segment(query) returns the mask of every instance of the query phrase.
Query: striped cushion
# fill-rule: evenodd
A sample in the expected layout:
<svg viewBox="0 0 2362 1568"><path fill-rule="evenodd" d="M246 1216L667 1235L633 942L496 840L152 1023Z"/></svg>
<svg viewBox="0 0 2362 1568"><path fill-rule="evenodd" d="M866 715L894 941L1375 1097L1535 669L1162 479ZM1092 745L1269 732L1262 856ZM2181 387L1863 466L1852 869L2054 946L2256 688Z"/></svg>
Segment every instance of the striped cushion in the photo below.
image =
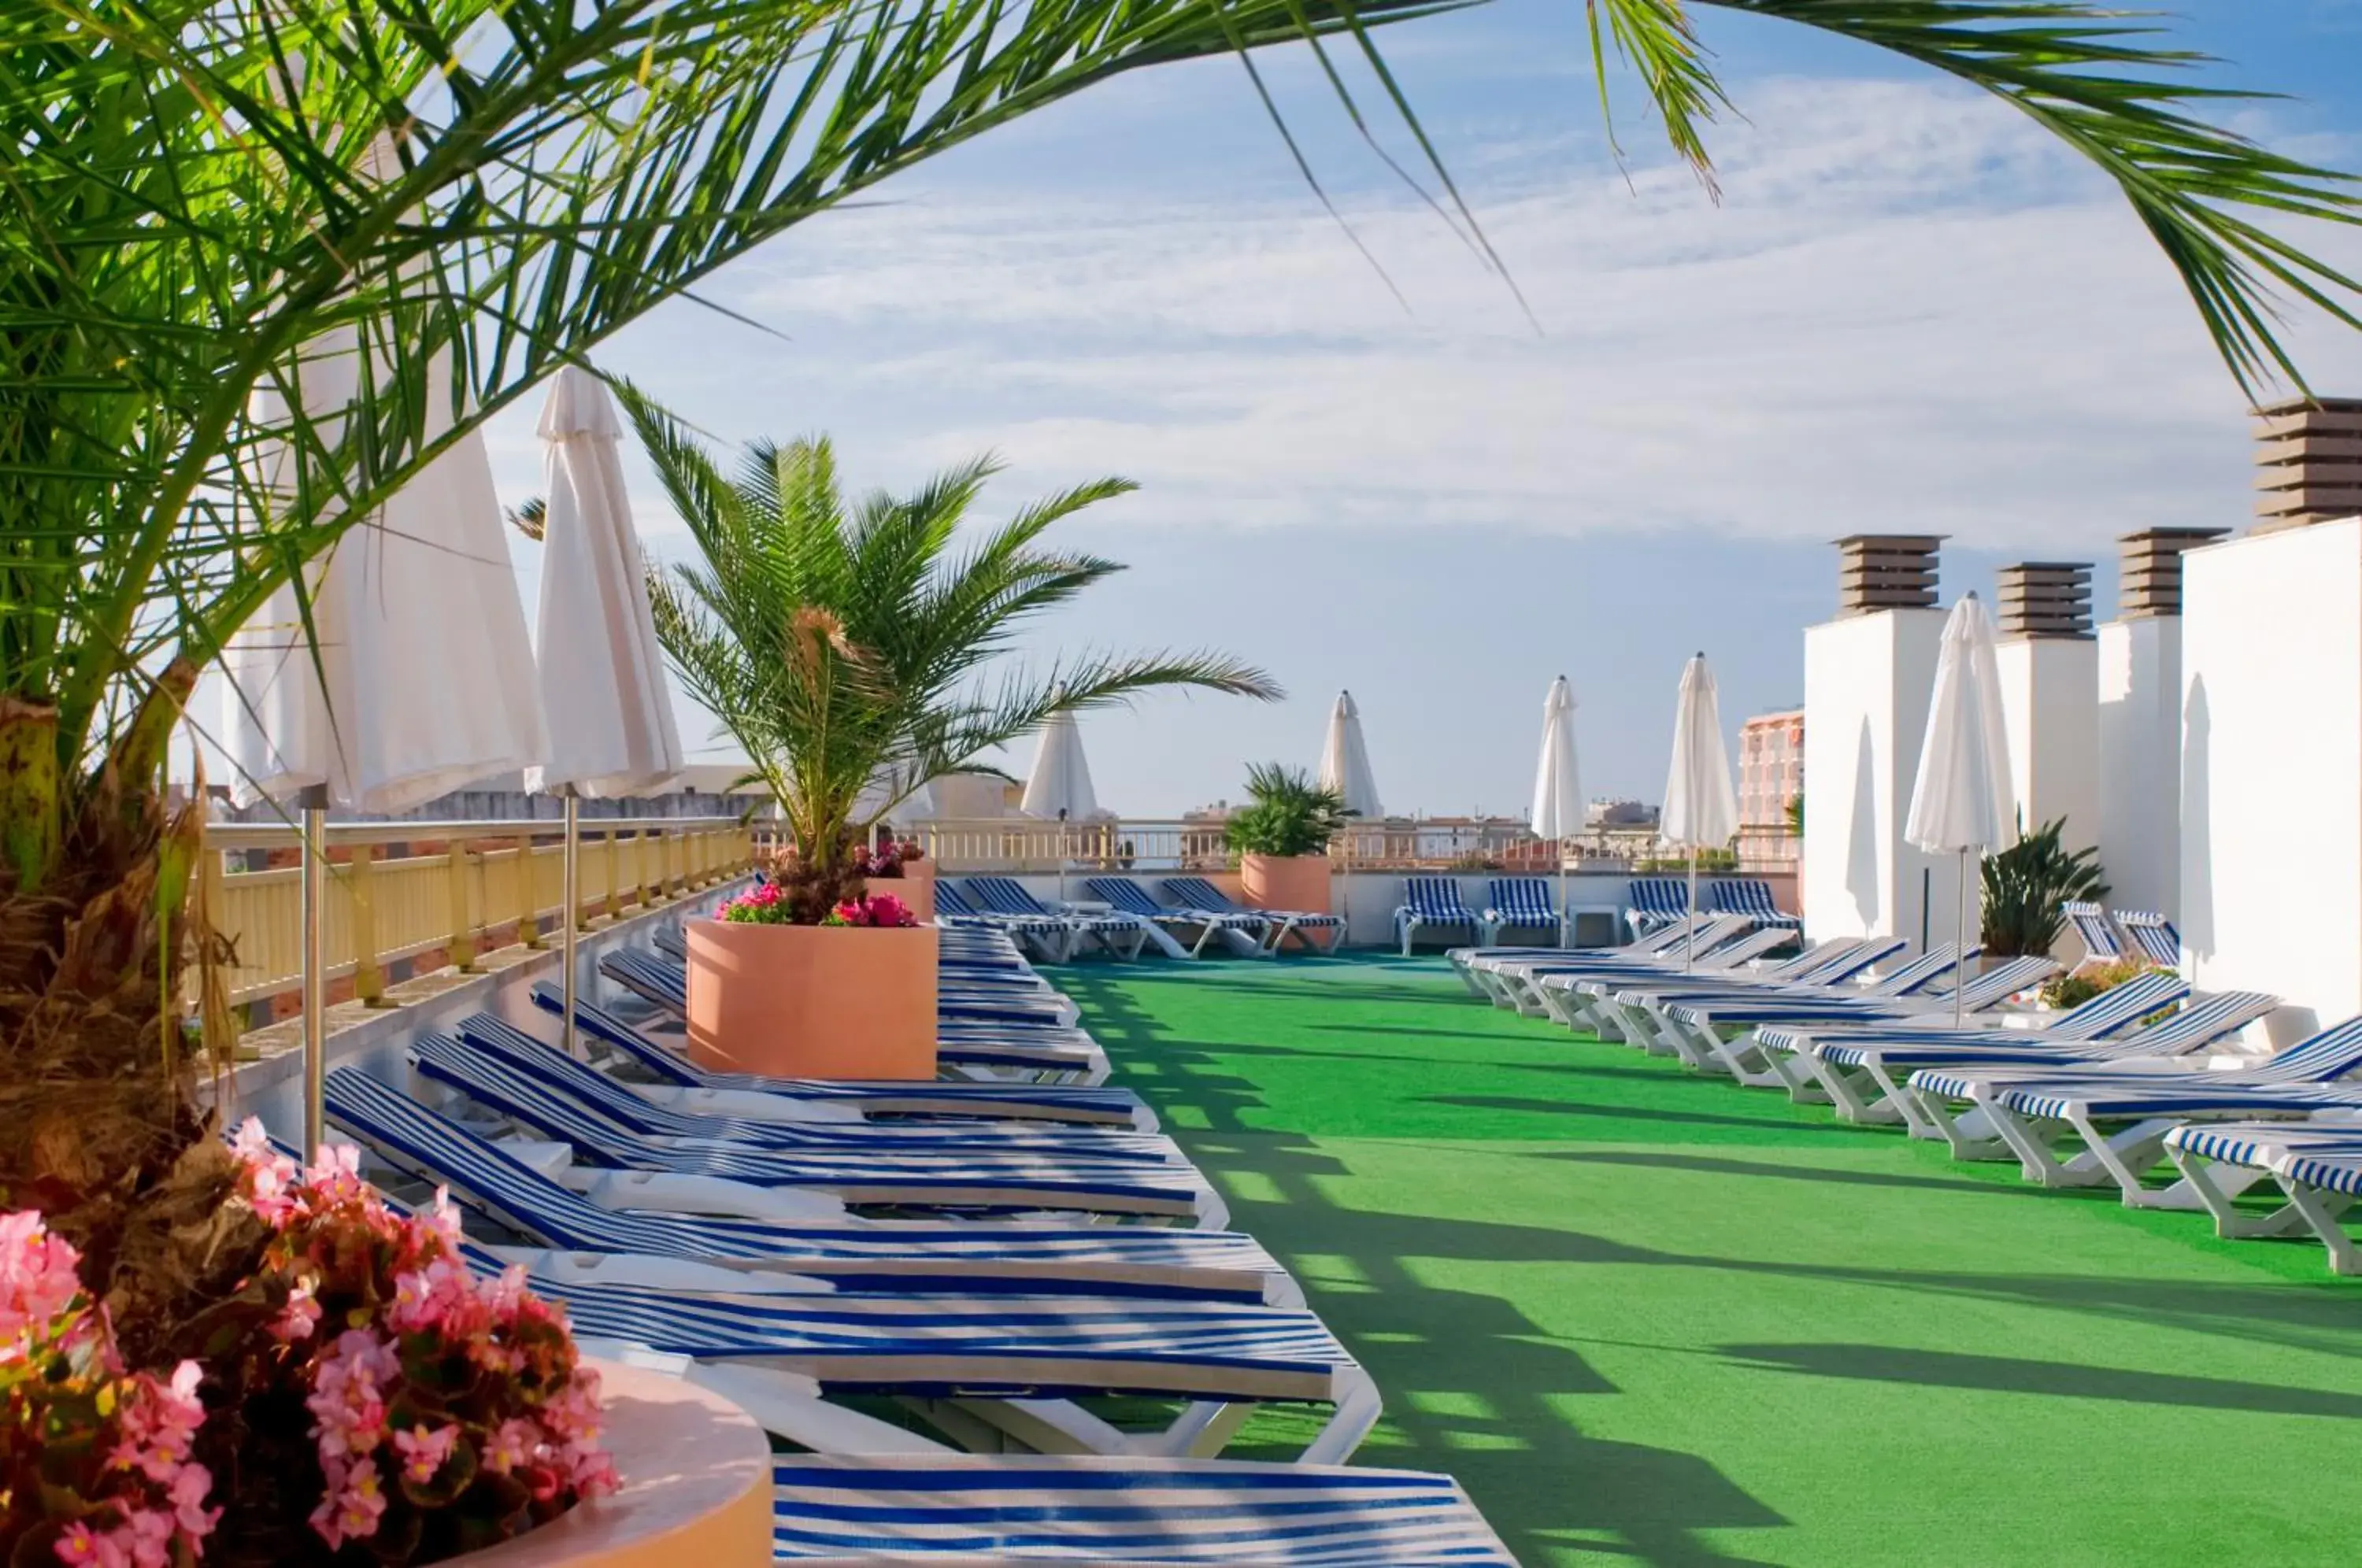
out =
<svg viewBox="0 0 2362 1568"><path fill-rule="evenodd" d="M1476 925L1480 923L1474 912L1465 908L1456 880L1443 877L1416 877L1406 878L1404 913L1419 923Z"/></svg>
<svg viewBox="0 0 2362 1568"><path fill-rule="evenodd" d="M1515 1568L1515 1559L1450 1477L1387 1470L1194 1460L951 1454L843 1457L787 1454L774 1459L774 1552L778 1559L1020 1561L1287 1568Z"/></svg>
<svg viewBox="0 0 2362 1568"><path fill-rule="evenodd" d="M1707 882L1705 906L1707 911L1742 914L1760 923L1794 927L1802 924L1798 918L1778 909L1768 884L1757 878L1720 878Z"/></svg>
<svg viewBox="0 0 2362 1568"><path fill-rule="evenodd" d="M2060 904L2061 911L2084 949L2087 958L2103 962L2114 960L2124 955L2124 945L2115 927L2102 906L2095 902L2069 900Z"/></svg>
<svg viewBox="0 0 2362 1568"><path fill-rule="evenodd" d="M1556 927L1559 920L1548 881L1536 878L1492 878L1488 885L1488 903L1491 911L1502 919L1504 925L1518 927Z"/></svg>
<svg viewBox="0 0 2362 1568"><path fill-rule="evenodd" d="M2152 911L2118 911L2115 920L2124 932L2150 961L2168 967L2179 967L2181 956L2181 945L2178 932L2170 921L2161 914Z"/></svg>
<svg viewBox="0 0 2362 1568"><path fill-rule="evenodd" d="M1212 925L1226 929L1249 929L1264 923L1260 915L1250 911L1228 911L1207 908L1175 908L1159 905L1140 884L1127 878L1094 878L1085 884L1091 896L1110 904L1117 911L1156 922L1194 925Z"/></svg>

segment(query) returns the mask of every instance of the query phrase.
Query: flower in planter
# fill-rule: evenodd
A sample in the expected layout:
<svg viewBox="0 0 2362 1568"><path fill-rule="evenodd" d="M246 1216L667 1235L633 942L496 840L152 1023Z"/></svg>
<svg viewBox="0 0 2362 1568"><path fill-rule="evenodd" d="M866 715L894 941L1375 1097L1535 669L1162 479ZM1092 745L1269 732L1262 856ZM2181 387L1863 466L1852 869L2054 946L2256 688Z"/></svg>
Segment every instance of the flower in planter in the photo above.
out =
<svg viewBox="0 0 2362 1568"><path fill-rule="evenodd" d="M855 862L855 871L865 878L900 879L909 875L905 867L924 858L923 849L916 839L907 839L900 841L888 841L876 850L861 856Z"/></svg>
<svg viewBox="0 0 2362 1568"><path fill-rule="evenodd" d="M745 923L791 923L792 911L778 883L766 880L722 903L716 910L716 918L727 922Z"/></svg>
<svg viewBox="0 0 2362 1568"><path fill-rule="evenodd" d="M874 927L914 927L921 924L916 915L901 900L889 893L876 893L845 900L838 904L824 924Z"/></svg>

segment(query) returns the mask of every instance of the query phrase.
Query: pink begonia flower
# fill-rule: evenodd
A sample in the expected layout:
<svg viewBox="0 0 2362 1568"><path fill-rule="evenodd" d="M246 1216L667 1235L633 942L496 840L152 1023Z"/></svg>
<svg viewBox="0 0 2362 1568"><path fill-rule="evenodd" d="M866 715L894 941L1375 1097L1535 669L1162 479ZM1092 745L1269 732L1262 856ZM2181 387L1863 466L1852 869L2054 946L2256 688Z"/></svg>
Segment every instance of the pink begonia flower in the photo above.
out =
<svg viewBox="0 0 2362 1568"><path fill-rule="evenodd" d="M45 1325L64 1312L82 1287L76 1272L80 1255L68 1241L49 1233L39 1210L0 1213L0 1344L14 1340L29 1326Z"/></svg>
<svg viewBox="0 0 2362 1568"><path fill-rule="evenodd" d="M172 1505L174 1521L181 1530L194 1541L211 1533L222 1514L222 1507L205 1508L203 1505L211 1489L213 1477L205 1467L193 1463L184 1466L173 1479L167 1492Z"/></svg>
<svg viewBox="0 0 2362 1568"><path fill-rule="evenodd" d="M348 1144L324 1144L315 1152L314 1164L305 1174L305 1179L314 1190L318 1201L331 1205L349 1201L361 1196L365 1189L359 1175L359 1154L357 1148Z"/></svg>
<svg viewBox="0 0 2362 1568"><path fill-rule="evenodd" d="M535 1423L526 1419L512 1418L502 1422L484 1447L483 1456L485 1466L495 1474L507 1474L530 1460L541 1441L541 1434Z"/></svg>
<svg viewBox="0 0 2362 1568"><path fill-rule="evenodd" d="M321 1315L312 1281L307 1278L299 1280L292 1289L280 1315L270 1327L270 1332L284 1344L311 1338L316 1330Z"/></svg>
<svg viewBox="0 0 2362 1568"><path fill-rule="evenodd" d="M56 1554L71 1568L127 1568L128 1559L114 1531L94 1531L85 1523L77 1521L68 1527L55 1545Z"/></svg>
<svg viewBox="0 0 2362 1568"><path fill-rule="evenodd" d="M424 1485L431 1481L448 1458L460 1434L458 1426L447 1426L431 1430L420 1424L408 1431L396 1431L392 1438L393 1446L403 1462L403 1473L405 1479L414 1484Z"/></svg>
<svg viewBox="0 0 2362 1568"><path fill-rule="evenodd" d="M328 1472L329 1491L309 1518L315 1531L334 1549L340 1548L347 1540L364 1539L374 1534L387 1504L374 1464L364 1463L348 1467L340 1464Z"/></svg>
<svg viewBox="0 0 2362 1568"><path fill-rule="evenodd" d="M129 1550L135 1568L169 1568L175 1525L170 1514L152 1509L134 1508L129 1510L125 1528L129 1539Z"/></svg>

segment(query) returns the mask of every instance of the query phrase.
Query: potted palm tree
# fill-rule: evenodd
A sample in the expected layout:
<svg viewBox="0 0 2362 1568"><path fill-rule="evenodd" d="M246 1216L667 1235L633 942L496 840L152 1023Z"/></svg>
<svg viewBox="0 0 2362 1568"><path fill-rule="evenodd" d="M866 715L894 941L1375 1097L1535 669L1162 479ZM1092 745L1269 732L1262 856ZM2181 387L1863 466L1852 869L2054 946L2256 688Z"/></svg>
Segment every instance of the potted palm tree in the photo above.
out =
<svg viewBox="0 0 2362 1568"><path fill-rule="evenodd" d="M1226 843L1240 857L1242 886L1247 902L1258 908L1329 913L1330 902L1330 867L1326 846L1350 818L1342 795L1316 782L1308 773L1275 763L1250 766L1246 789L1250 803L1232 814L1225 824Z"/></svg>
<svg viewBox="0 0 2362 1568"><path fill-rule="evenodd" d="M999 658L1020 628L1121 569L1112 560L1046 547L1042 537L1060 520L1134 487L1120 479L1095 480L1032 504L954 553L963 520L997 465L974 459L902 497L878 491L848 504L826 439L751 445L733 476L662 410L628 390L624 400L667 492L697 543L697 558L651 574L651 601L659 638L685 687L745 749L756 781L778 800L790 845L760 887L688 931L690 1047L703 1062L745 1070L804 1077L928 1077L935 1072L934 934L899 895L909 881L898 853L864 850L868 830L932 777L985 769L979 756L1062 713L1120 702L1158 688L1197 688L1270 700L1279 690L1261 670L1213 653L1076 656L1038 672L1009 667Z"/></svg>

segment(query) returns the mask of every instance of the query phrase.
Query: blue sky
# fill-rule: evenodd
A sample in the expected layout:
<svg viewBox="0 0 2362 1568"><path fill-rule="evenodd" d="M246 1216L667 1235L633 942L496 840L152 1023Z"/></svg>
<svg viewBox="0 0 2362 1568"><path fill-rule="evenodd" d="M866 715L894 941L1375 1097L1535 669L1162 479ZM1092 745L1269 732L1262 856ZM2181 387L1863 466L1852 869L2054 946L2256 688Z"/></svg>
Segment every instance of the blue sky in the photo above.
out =
<svg viewBox="0 0 2362 1568"><path fill-rule="evenodd" d="M2105 614L2114 536L2154 525L2240 526L2249 506L2245 409L2165 265L2110 192L2009 109L1897 61L1781 25L1704 11L1700 24L1744 116L1715 132L1721 205L1671 163L1620 83L1621 170L1604 135L1576 0L1504 0L1386 34L1387 51L1534 316L1356 140L1299 50L1268 64L1293 126L1383 277L1312 198L1235 61L1206 62L1123 77L921 167L865 204L800 226L723 274L713 292L787 340L676 304L621 336L601 359L724 439L827 431L855 485L907 486L950 459L993 448L1009 461L986 513L1088 476L1122 473L1145 488L1068 524L1064 537L1134 569L1043 630L1035 647L1216 646L1267 667L1291 692L1282 704L1164 698L1082 722L1103 804L1157 815L1236 793L1247 761L1313 762L1335 690L1354 690L1390 810L1522 812L1551 678L1573 679L1586 792L1658 796L1681 659L1702 647L1718 667L1727 722L1800 696L1803 628L1834 608L1834 537L1860 531L1947 533L1946 598L2013 559L2098 558ZM2239 111L2241 127L2279 148L2362 169L2362 0L2180 0L2178 36L2230 61L2219 80L2290 95ZM2294 334L2318 391L2362 393L2362 340L2305 323ZM491 441L504 498L540 488L529 408L496 421ZM686 542L634 453L639 524L659 556ZM684 714L684 742L711 746L702 715Z"/></svg>

